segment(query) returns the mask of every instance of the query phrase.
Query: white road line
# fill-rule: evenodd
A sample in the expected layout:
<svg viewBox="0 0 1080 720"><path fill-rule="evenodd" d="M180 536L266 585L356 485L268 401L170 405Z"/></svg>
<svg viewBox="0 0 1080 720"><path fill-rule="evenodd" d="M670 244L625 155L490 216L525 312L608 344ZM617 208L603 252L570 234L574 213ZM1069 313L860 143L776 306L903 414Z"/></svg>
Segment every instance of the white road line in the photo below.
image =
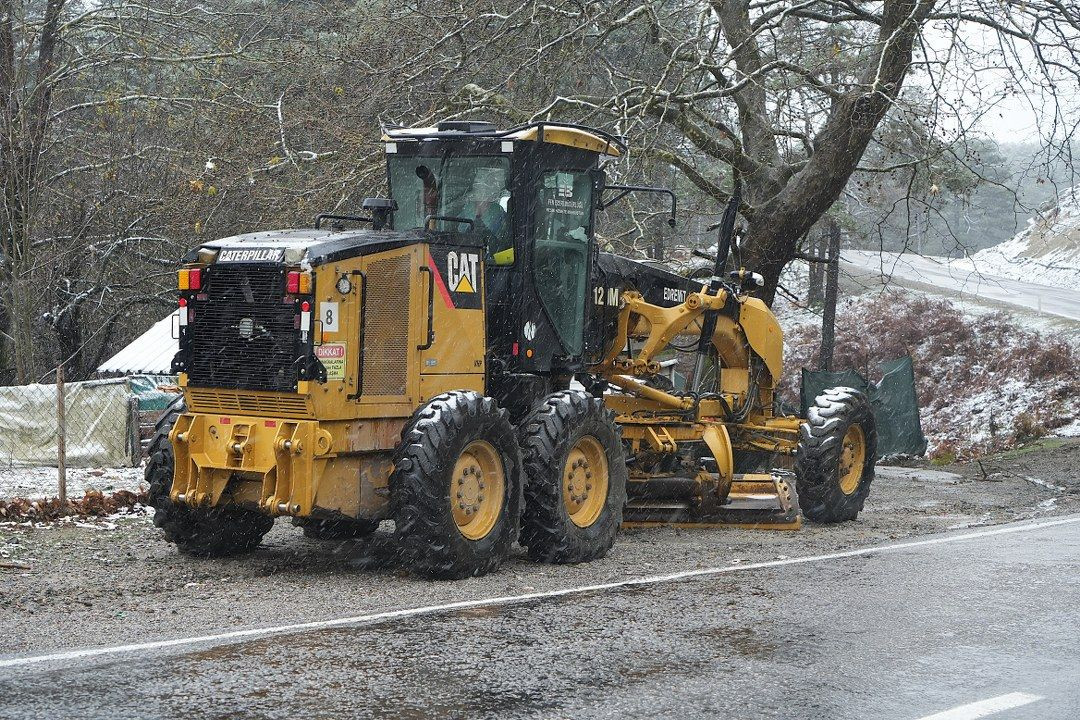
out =
<svg viewBox="0 0 1080 720"><path fill-rule="evenodd" d="M678 572L669 574L626 579L614 582L516 595L475 599L325 620L232 631L206 635L107 647L89 648L31 656L0 659L0 668L20 667L44 663L67 661L136 652L307 631L368 624L389 620L436 614L455 610L517 604L537 600L715 576L750 570L828 561L987 537L1035 531L1043 528L1080 523L1080 515L1041 522L1006 526L960 534L819 555Z"/></svg>
<svg viewBox="0 0 1080 720"><path fill-rule="evenodd" d="M1017 692L1015 692L980 701L971 703L920 718L919 720L975 720L1007 710L1023 706L1044 699L1040 696Z"/></svg>

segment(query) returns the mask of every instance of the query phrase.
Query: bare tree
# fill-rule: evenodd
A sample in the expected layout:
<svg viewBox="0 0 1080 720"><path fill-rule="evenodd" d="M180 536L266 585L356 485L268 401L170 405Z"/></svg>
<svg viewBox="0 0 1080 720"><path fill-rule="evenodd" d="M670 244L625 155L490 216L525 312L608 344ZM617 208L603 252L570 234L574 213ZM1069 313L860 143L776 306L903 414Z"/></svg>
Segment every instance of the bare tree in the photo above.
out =
<svg viewBox="0 0 1080 720"><path fill-rule="evenodd" d="M85 376L83 344L96 337L99 352L117 322L134 305L159 295L145 264L169 244L150 229L147 210L164 206L167 185L177 186L174 161L203 153L201 147L176 145L175 115L194 106L234 103L219 83L224 63L247 56L264 38L265 23L239 7L220 2L216 7L194 3L146 4L124 0L19 2L0 0L0 179L4 196L0 249L0 369L13 368L13 380L23 383L37 380L36 353L42 346L58 352L57 360L68 363L70 380ZM83 310L97 307L97 322L90 322ZM42 331L52 328L57 343L40 338Z"/></svg>
<svg viewBox="0 0 1080 720"><path fill-rule="evenodd" d="M1070 133L1075 119L1062 104L1076 100L1058 92L1059 83L1076 82L1080 68L1080 13L1074 4L1048 0L1019 3L978 0L759 0L566 2L470 6L417 1L399 23L416 34L405 43L393 76L460 89L435 112L496 113L515 119L562 117L609 123L633 136L638 155L675 169L719 205L739 185L746 224L744 261L766 277L766 297L771 300L781 271L797 252L799 239L837 202L871 144L889 145L891 139L879 132L884 118L923 123L932 141L907 166L950 151L967 136L955 128L969 128L1002 93L1028 92L1060 141Z"/></svg>
<svg viewBox="0 0 1080 720"><path fill-rule="evenodd" d="M612 176L643 175L655 183L674 184L685 198L680 239L663 233L662 208L649 198L633 198L629 220L603 222L605 240L621 251L645 257L657 247L707 241L709 223L737 185L741 189L745 263L764 273L770 300L780 271L825 213L848 221L861 204L941 212L931 187L995 181L971 159L976 127L1002 99L1024 97L1044 115L1047 146L1069 137L1078 119L1061 89L1077 79L1078 10L1059 0L997 3L984 0L614 0L472 0L366 4L334 0L269 5L258 0L186 0L144 4L131 0L0 0L0 176L4 197L0 245L0 382L33 380L62 360L71 379L84 378L106 351L160 317L169 300L176 259L203 238L305 222L320 210L355 207L363 195L380 192L385 177L378 128L381 121L424 124L447 117L485 116L511 123L547 118L586 121L625 133L633 141L630 156L607 166ZM887 192L851 181L883 178Z"/></svg>

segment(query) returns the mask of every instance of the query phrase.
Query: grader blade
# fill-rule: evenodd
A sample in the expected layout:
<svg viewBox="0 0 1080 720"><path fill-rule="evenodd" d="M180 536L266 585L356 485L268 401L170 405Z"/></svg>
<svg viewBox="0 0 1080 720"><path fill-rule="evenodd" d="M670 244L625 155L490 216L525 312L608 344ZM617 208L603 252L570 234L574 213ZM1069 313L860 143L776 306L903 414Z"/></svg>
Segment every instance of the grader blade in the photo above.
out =
<svg viewBox="0 0 1080 720"><path fill-rule="evenodd" d="M623 528L637 528L663 526L689 527L737 527L750 529L797 530L801 527L801 518L797 495L793 486L780 474L735 474L725 503L712 506L698 495L677 501L670 499L672 479L636 481L630 480L632 497L624 509ZM666 499L650 498L650 494L666 496ZM648 485L652 485L660 492L652 493Z"/></svg>

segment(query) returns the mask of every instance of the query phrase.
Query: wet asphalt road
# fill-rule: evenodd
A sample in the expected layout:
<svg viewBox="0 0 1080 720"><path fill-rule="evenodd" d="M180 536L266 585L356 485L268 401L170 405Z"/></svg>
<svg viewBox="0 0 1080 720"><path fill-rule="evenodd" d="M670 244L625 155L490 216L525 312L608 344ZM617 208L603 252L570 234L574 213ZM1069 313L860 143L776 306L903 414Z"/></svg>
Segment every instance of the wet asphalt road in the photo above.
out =
<svg viewBox="0 0 1080 720"><path fill-rule="evenodd" d="M918 718L970 702L1016 692L1041 696L1041 700L989 718L1074 718L1080 708L1080 522L1009 534L999 534L891 551L533 601L527 604L459 610L356 627L271 637L211 647L164 650L0 670L0 717L145 717L648 718ZM252 625L273 625L270 618L252 618Z"/></svg>

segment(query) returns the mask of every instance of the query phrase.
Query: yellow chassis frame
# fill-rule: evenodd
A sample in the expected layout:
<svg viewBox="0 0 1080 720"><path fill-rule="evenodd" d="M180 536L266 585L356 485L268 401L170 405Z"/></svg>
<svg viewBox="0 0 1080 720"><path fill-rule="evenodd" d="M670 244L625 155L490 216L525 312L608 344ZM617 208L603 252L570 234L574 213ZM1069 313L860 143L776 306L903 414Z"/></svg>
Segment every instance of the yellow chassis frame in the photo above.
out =
<svg viewBox="0 0 1080 720"><path fill-rule="evenodd" d="M734 472L734 451L759 451L792 455L796 448L801 419L771 415L774 372L779 371L782 349L778 327L773 338L756 327L757 338L747 331L752 323L763 324L761 309L752 305L753 317L745 317L745 305L761 302L751 298L736 298L741 310L738 322L719 317L712 340L720 363L720 399L703 399L697 402L645 384L637 378L657 374L661 368L658 357L676 337L700 336L705 312L722 310L732 300L723 288L711 294L704 286L700 291L688 293L684 302L674 307L662 307L647 303L639 293L626 291L615 338L607 357L589 370L623 392L605 395L606 404L612 409L633 454L644 451L662 454L677 452L680 443L703 441L716 461L718 472L711 479L717 497L723 501L767 495L777 498L777 509L785 508L785 496L791 493L783 481L771 475L736 476ZM659 525L746 525L755 527L798 528L799 521L788 519L777 523L701 522L627 522L632 527ZM750 353L760 355L767 369L767 382L756 388L750 384ZM726 420L726 409L745 406L754 390L760 393L754 410L738 423ZM643 341L635 354L629 358L621 354L631 338ZM648 482L648 475L637 473L637 480Z"/></svg>

